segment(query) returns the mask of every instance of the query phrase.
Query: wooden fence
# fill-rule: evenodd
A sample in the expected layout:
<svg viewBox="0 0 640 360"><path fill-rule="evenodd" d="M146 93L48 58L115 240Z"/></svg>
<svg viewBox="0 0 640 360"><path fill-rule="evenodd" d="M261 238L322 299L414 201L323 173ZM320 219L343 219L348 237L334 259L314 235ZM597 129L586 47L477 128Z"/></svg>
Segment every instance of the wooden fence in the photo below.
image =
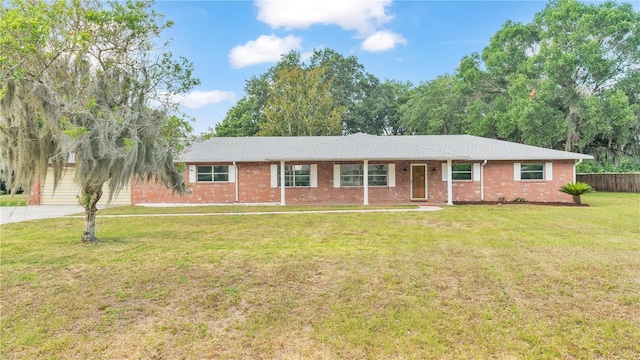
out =
<svg viewBox="0 0 640 360"><path fill-rule="evenodd" d="M580 182L584 182L592 186L597 191L621 192L634 193L640 193L640 173L586 173L584 174L576 174L576 181Z"/></svg>

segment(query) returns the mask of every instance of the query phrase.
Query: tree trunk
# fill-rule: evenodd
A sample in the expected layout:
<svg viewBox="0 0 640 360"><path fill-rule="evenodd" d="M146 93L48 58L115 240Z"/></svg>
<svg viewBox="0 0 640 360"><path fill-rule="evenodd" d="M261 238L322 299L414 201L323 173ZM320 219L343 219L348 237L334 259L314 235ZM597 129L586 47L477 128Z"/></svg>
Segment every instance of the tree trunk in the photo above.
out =
<svg viewBox="0 0 640 360"><path fill-rule="evenodd" d="M581 205L581 196L579 195L573 195L573 200L575 204L580 205Z"/></svg>
<svg viewBox="0 0 640 360"><path fill-rule="evenodd" d="M83 190L81 202L85 209L85 229L82 238L82 242L88 243L89 242L95 242L99 240L95 235L95 222L97 209L96 205L102 195L102 188L103 184L96 185L92 184L90 185L86 185Z"/></svg>
<svg viewBox="0 0 640 360"><path fill-rule="evenodd" d="M567 125L567 132L565 142L565 151L575 151L575 148L579 140L579 135L576 122L576 115L577 117L576 111L572 105L570 105L565 117Z"/></svg>

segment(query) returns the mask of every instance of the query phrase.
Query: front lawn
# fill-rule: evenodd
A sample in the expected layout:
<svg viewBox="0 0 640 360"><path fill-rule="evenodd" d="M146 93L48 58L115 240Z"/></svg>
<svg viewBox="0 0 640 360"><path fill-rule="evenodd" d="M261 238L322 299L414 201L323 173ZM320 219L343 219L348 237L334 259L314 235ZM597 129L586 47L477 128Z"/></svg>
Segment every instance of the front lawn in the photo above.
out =
<svg viewBox="0 0 640 360"><path fill-rule="evenodd" d="M26 194L18 194L14 195L6 194L2 194L4 195L0 195L0 207L13 206L25 206L27 205L27 201L28 199Z"/></svg>
<svg viewBox="0 0 640 360"><path fill-rule="evenodd" d="M135 358L156 359L205 358L346 359L499 358L640 358L640 195L597 193L582 197L590 207L561 207L526 205L498 205L452 206L436 212L309 214L292 215L101 218L98 212L97 234L103 241L94 245L81 244L82 219L64 218L3 225L0 229L0 289L1 293L0 358Z"/></svg>

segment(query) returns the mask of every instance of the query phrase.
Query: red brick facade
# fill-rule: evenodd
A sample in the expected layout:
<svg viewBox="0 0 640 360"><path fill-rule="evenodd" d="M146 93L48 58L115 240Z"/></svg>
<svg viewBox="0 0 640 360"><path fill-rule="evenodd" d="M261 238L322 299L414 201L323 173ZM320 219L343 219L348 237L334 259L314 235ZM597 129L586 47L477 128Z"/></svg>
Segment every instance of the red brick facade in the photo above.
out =
<svg viewBox="0 0 640 360"><path fill-rule="evenodd" d="M237 163L237 175L236 182L189 182L189 170L185 169L184 176L187 182L188 193L182 196L174 195L171 191L153 183L133 183L131 190L132 204L153 203L235 203L237 190L237 202L249 204L254 203L280 203L281 188L271 186L271 163L262 162L252 163ZM523 199L527 201L544 202L572 202L572 197L557 191L561 186L574 180L574 160L552 161L552 169L545 167L544 178L549 180L514 180L514 161L489 161L482 167L484 175L484 201L493 201ZM442 161L395 161L390 163L395 164L395 187L369 187L368 198L370 204L412 204L411 178L412 164L426 164L427 180L427 199L415 200L419 202L447 203L447 181L442 180ZM341 162L317 162L317 187L286 188L285 200L287 204L363 204L364 199L363 187L334 187L334 165ZM466 180L452 182L452 201L482 201L481 181ZM219 163L214 165L232 165L230 163ZM545 165L545 161L531 161ZM360 162L344 162L352 164L363 164ZM551 175L546 174L550 169ZM476 164L474 171L478 169Z"/></svg>

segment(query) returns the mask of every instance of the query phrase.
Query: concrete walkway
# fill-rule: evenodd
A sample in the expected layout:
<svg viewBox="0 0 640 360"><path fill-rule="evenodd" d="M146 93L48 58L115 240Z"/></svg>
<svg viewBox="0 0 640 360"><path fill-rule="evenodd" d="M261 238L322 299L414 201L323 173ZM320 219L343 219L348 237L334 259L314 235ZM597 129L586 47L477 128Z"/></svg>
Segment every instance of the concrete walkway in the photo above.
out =
<svg viewBox="0 0 640 360"><path fill-rule="evenodd" d="M5 207L0 207L0 224L5 224L32 220L61 217L72 214L83 213L84 211L83 207L76 205L31 205L27 206Z"/></svg>
<svg viewBox="0 0 640 360"><path fill-rule="evenodd" d="M390 212L410 212L433 211L441 210L442 208L435 206L420 206L416 208L396 209L356 209L334 210L283 211L259 212L235 212L213 213L199 213L149 214L113 215L102 215L98 214L98 218L152 217L218 216L243 215L268 215L293 214L353 213ZM31 220L61 217L78 218L82 218L85 216L68 216L74 214L83 213L84 209L78 205L31 205L33 206L9 207L0 207L0 224L5 224Z"/></svg>

